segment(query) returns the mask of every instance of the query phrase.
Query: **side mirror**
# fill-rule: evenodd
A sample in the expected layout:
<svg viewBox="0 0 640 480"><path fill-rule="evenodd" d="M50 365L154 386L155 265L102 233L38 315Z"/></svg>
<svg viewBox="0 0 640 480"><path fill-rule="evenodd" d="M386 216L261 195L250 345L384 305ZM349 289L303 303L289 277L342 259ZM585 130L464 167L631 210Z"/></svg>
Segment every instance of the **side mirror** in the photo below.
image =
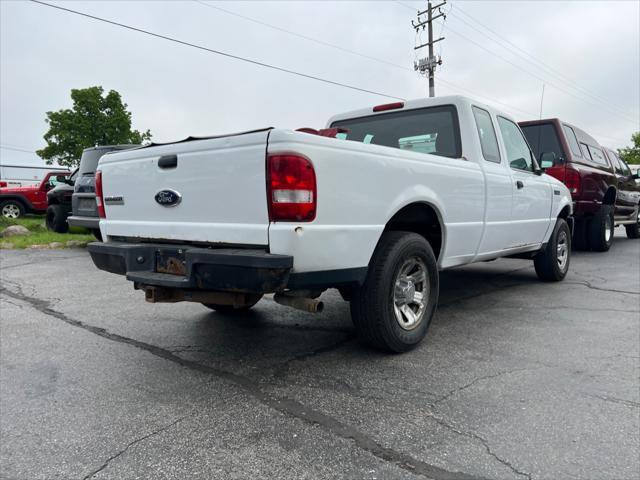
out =
<svg viewBox="0 0 640 480"><path fill-rule="evenodd" d="M543 170L549 168L553 167L556 161L556 156L555 152L542 152L540 155L540 165Z"/></svg>

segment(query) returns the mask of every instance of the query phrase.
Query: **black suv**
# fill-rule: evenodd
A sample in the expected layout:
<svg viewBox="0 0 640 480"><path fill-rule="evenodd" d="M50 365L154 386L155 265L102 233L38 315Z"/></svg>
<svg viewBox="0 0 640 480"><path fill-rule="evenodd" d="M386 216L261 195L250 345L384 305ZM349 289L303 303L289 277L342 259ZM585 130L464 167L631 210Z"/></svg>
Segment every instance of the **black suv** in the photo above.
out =
<svg viewBox="0 0 640 480"><path fill-rule="evenodd" d="M72 195L74 191L74 184L78 174L78 168L68 177L60 175L56 177L57 185L47 192L46 226L48 230L60 233L66 233L69 229L67 219L71 212Z"/></svg>
<svg viewBox="0 0 640 480"><path fill-rule="evenodd" d="M100 158L105 154L110 152L134 148L140 146L135 144L127 144L125 145L113 145L92 147L84 150L81 159L78 174L72 199L72 215L68 219L68 223L73 226L77 226L90 229L97 239L101 239L99 227L99 219L95 197L95 173Z"/></svg>

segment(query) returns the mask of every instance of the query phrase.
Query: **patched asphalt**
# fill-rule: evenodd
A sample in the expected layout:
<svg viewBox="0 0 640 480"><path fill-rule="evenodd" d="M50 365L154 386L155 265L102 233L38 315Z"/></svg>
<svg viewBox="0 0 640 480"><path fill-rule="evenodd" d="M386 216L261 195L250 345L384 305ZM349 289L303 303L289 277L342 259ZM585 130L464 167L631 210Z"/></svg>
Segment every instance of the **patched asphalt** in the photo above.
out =
<svg viewBox="0 0 640 480"><path fill-rule="evenodd" d="M317 316L282 307L265 297L245 318L226 317L197 304L147 304L124 278L97 270L84 250L0 251L0 479L228 479L266 478L301 479L339 478L368 479L640 479L640 241L627 239L619 228L609 253L574 252L568 279L558 284L538 282L531 261L502 259L442 273L440 305L427 338L414 352L387 356L360 345L349 318L349 307L334 290L323 294L326 310Z"/></svg>

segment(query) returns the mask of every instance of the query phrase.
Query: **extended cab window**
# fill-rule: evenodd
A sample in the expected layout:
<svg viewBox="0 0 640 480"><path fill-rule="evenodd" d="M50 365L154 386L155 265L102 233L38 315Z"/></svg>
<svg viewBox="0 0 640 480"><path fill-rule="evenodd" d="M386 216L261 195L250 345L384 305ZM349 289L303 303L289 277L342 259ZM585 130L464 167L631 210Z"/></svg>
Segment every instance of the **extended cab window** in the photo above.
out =
<svg viewBox="0 0 640 480"><path fill-rule="evenodd" d="M507 157L510 167L515 169L533 172L534 168L533 157L525 138L516 124L509 120L503 117L498 117L498 124L505 146Z"/></svg>
<svg viewBox="0 0 640 480"><path fill-rule="evenodd" d="M339 138L373 144L455 158L462 157L461 144L457 113L454 106L448 105L387 113L352 119L339 120L332 123L331 127L342 127L350 130L345 134L341 134Z"/></svg>
<svg viewBox="0 0 640 480"><path fill-rule="evenodd" d="M494 127L489 113L486 110L473 106L473 112L484 158L488 161L500 163L500 157L497 139Z"/></svg>
<svg viewBox="0 0 640 480"><path fill-rule="evenodd" d="M542 123L544 124L526 125L521 128L536 158L540 160L543 153L547 154L554 153L556 159L564 158L564 153L554 124L550 123Z"/></svg>

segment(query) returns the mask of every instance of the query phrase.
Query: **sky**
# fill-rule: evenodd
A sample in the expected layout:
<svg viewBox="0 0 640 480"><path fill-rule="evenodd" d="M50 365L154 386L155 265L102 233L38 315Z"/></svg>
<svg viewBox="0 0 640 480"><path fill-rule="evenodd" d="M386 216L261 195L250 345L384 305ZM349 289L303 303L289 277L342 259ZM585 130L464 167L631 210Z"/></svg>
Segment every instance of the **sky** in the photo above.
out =
<svg viewBox="0 0 640 480"><path fill-rule="evenodd" d="M389 102L392 98L329 84L265 68L26 1L0 0L0 164L44 164L33 152L44 146L45 112L71 107L70 89L97 85L120 92L133 115L133 128L152 131L154 141L165 142L190 136L213 135L270 126L286 128L321 127L336 113ZM586 130L602 144L616 148L629 144L632 132L640 130L640 1L450 1L443 8L448 18L435 26L435 37L445 36L435 47L443 62L436 73L436 95L464 94L505 111L520 121L542 117L559 117ZM219 51L395 97L410 99L427 96L427 79L413 71L417 38L411 24L417 10L426 8L426 1L250 1L78 1L50 3Z"/></svg>

